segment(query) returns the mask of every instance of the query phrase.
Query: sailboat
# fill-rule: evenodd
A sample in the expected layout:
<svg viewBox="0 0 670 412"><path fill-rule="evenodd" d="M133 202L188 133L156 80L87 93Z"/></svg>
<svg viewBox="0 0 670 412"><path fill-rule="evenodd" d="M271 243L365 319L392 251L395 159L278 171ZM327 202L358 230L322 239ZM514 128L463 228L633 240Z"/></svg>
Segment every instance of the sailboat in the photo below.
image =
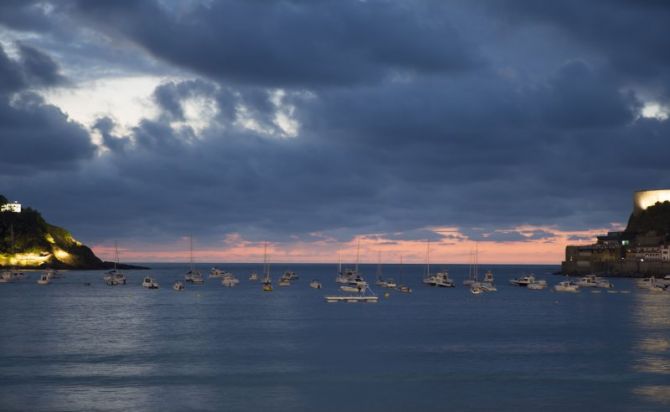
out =
<svg viewBox="0 0 670 412"><path fill-rule="evenodd" d="M193 251L193 239L190 235L190 269L185 275L185 281L198 285L204 284L204 279L200 272L194 268Z"/></svg>
<svg viewBox="0 0 670 412"><path fill-rule="evenodd" d="M273 290L271 277L270 274L270 264L268 263L267 256L267 242L265 242L264 247L264 274L262 290L266 292L270 292Z"/></svg>
<svg viewBox="0 0 670 412"><path fill-rule="evenodd" d="M455 287L454 282L449 278L448 271L444 270L435 274L431 274L430 269L430 241L427 241L426 258L426 273L422 282L430 286L439 287L447 287L451 288Z"/></svg>
<svg viewBox="0 0 670 412"><path fill-rule="evenodd" d="M378 286L385 288L390 288L395 289L397 285L395 281L392 279L384 279L382 275L381 254L381 252L378 252L378 256L377 273L376 275L377 279L375 283Z"/></svg>
<svg viewBox="0 0 670 412"><path fill-rule="evenodd" d="M400 258L399 277L400 284L397 285L396 289L401 292L404 293L410 293L412 292L411 288L410 288L402 283L403 263L403 258L401 254Z"/></svg>
<svg viewBox="0 0 670 412"><path fill-rule="evenodd" d="M468 274L468 278L463 281L463 285L469 286L478 282L477 263L477 252L475 248L475 251L471 251L470 258L470 262Z"/></svg>
<svg viewBox="0 0 670 412"><path fill-rule="evenodd" d="M355 303L359 302L368 303L378 303L378 298L370 288L367 282L362 278L358 272L359 259L360 255L360 241L357 242L357 252L356 263L354 271L344 271L347 273L342 273L341 266L341 261L339 266L340 268L337 283L345 283L340 281L340 277L344 277L347 281L347 283L339 288L344 292L349 292L349 295L330 295L324 296L326 302L331 303L344 302Z"/></svg>
<svg viewBox="0 0 670 412"><path fill-rule="evenodd" d="M109 286L126 285L127 281L125 274L118 270L119 259L118 246L117 242L115 240L115 253L114 268L110 271L105 274L104 279L105 283Z"/></svg>

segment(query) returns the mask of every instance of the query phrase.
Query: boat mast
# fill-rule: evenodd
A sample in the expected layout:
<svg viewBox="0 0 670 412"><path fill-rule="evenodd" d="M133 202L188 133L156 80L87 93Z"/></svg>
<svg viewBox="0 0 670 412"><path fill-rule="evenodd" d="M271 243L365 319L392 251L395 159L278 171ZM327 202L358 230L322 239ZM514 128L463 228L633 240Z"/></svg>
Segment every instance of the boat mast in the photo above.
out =
<svg viewBox="0 0 670 412"><path fill-rule="evenodd" d="M269 265L267 259L267 241L265 241L264 244L264 268L265 280L267 281L269 278Z"/></svg>
<svg viewBox="0 0 670 412"><path fill-rule="evenodd" d="M192 273L194 271L193 258L193 240L192 235L189 236L190 242L190 269Z"/></svg>
<svg viewBox="0 0 670 412"><path fill-rule="evenodd" d="M119 260L118 248L118 244L116 240L115 241L115 254L114 267L114 271L118 270L117 269L118 264Z"/></svg>
<svg viewBox="0 0 670 412"><path fill-rule="evenodd" d="M476 241L475 248L475 278L477 281L479 274L478 275L479 268L479 262L478 241Z"/></svg>
<svg viewBox="0 0 670 412"><path fill-rule="evenodd" d="M427 241L426 258L426 276L430 276L430 240Z"/></svg>
<svg viewBox="0 0 670 412"><path fill-rule="evenodd" d="M380 279L381 279L382 274L381 259L381 251L378 251L378 255L377 274L377 278Z"/></svg>
<svg viewBox="0 0 670 412"><path fill-rule="evenodd" d="M355 269L355 273L358 274L359 259L360 253L360 238L357 242L357 249L356 260Z"/></svg>

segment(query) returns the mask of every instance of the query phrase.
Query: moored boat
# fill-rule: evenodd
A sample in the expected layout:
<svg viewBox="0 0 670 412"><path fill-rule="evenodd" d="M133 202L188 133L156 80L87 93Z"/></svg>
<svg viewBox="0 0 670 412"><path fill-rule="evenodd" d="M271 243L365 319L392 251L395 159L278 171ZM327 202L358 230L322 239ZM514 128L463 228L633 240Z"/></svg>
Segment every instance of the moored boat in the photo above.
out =
<svg viewBox="0 0 670 412"><path fill-rule="evenodd" d="M560 282L554 286L554 290L557 292L573 292L571 293L579 292L579 285L571 281L562 281Z"/></svg>
<svg viewBox="0 0 670 412"><path fill-rule="evenodd" d="M157 289L160 287L159 286L158 282L153 279L153 278L149 276L145 276L142 283L142 287L149 289Z"/></svg>

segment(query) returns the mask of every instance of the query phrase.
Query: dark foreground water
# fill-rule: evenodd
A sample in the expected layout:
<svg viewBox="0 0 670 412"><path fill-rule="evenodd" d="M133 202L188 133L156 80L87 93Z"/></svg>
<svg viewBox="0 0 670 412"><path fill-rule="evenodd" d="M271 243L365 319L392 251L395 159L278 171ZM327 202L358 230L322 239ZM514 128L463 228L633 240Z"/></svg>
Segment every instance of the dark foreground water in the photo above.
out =
<svg viewBox="0 0 670 412"><path fill-rule="evenodd" d="M322 295L336 290L334 265L290 265L302 278L292 286L263 294L259 284L246 281L254 265L228 265L243 281L237 288L227 289L214 279L179 293L170 289L173 281L183 277L185 265L154 265L152 272L162 284L160 290L146 290L138 286L146 272L129 270L130 285L105 287L101 272L70 272L50 286L36 286L37 274L20 284L0 284L0 411L164 411L168 410L333 411L486 411L495 410L520 411L670 411L670 293L654 294L636 289L630 280L614 280L617 290L629 290L630 294L584 291L576 295L509 287L507 279L529 270L553 284L561 279L547 273L558 268L494 266L499 292L476 296L460 285L468 267L448 266L459 286L455 289L434 289L420 285L421 266L405 266L404 281L415 289L411 295L393 293L376 304L326 304ZM323 280L324 290L313 290L307 285L313 277ZM397 276L397 266L385 266L385 274ZM289 265L273 266L274 278ZM362 267L363 273L374 274L374 266ZM211 265L200 264L204 274Z"/></svg>

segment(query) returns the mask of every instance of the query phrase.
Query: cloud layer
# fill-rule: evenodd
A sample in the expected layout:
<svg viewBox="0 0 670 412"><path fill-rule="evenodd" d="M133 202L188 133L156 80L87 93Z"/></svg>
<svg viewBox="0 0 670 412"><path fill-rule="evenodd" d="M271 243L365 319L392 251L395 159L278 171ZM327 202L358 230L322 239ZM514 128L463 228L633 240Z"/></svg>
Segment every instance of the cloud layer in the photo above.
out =
<svg viewBox="0 0 670 412"><path fill-rule="evenodd" d="M664 22L669 10L663 3L638 4L624 1L566 2L541 9L532 2L510 0L505 2L417 2L413 1L269 2L76 1L2 4L5 45L13 54L0 50L0 181L3 193L42 209L58 223L72 228L81 238L100 243L116 238L136 242L169 242L191 232L214 245L232 234L255 242L266 238L276 242L347 241L357 235L374 234L390 241L446 238L430 228L455 227L464 238L484 242L542 242L555 237L546 227L569 231L601 228L628 218L633 190L670 185L666 156L669 146L667 40L670 36ZM45 90L76 88L82 81L120 76L169 76L148 97L153 107L130 127L103 106L92 124L79 123L38 96ZM649 105L659 108L655 117L642 116Z"/></svg>

